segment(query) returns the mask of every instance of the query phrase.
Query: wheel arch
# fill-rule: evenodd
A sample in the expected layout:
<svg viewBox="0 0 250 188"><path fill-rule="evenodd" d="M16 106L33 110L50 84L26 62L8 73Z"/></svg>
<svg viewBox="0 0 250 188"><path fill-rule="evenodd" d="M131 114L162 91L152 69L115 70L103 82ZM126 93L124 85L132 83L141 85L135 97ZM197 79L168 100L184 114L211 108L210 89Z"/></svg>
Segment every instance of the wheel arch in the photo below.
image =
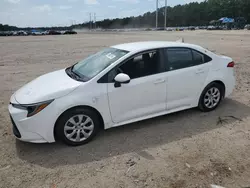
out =
<svg viewBox="0 0 250 188"><path fill-rule="evenodd" d="M101 114L96 108L86 105L77 105L79 106L75 106L68 109L61 113L57 119L54 125L53 133L54 135L55 140L59 139L58 138L58 136L56 134L56 127L58 122L63 115L69 111L75 109L79 108L83 108L91 110L95 112L98 116L101 123L101 129L104 129L104 122L103 118Z"/></svg>
<svg viewBox="0 0 250 188"><path fill-rule="evenodd" d="M223 86L223 92L222 96L224 99L226 91L226 87L223 81L219 80L220 79L216 79L212 81L211 81L207 84L204 86L203 90L201 90L201 91L198 98L197 105L198 105L201 98L202 94L207 87L211 84L215 83L219 84Z"/></svg>
<svg viewBox="0 0 250 188"><path fill-rule="evenodd" d="M222 99L223 100L225 96L225 94L226 88L224 82L220 80L214 80L210 82L204 87L204 88L200 94L199 99L197 105L200 110L204 112L212 111L210 110L213 109L211 110L215 109L218 106ZM201 102L203 98L203 96L205 93L207 89L208 88L212 86L212 84L216 84L221 86L222 91L220 92L222 92L219 103L214 107L210 109L203 107L203 104Z"/></svg>
<svg viewBox="0 0 250 188"><path fill-rule="evenodd" d="M204 89L209 85L213 83L216 83L222 85L223 91L222 96L224 99L226 91L226 87L223 81L219 80L215 80L211 82L204 88Z"/></svg>

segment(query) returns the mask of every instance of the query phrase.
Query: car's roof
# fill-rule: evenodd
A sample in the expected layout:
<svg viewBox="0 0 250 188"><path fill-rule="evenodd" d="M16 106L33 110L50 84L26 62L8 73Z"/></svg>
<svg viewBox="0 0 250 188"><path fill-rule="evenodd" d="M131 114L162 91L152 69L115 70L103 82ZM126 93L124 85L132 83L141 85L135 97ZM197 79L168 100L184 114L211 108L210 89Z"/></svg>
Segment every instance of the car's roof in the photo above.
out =
<svg viewBox="0 0 250 188"><path fill-rule="evenodd" d="M131 52L138 52L153 49L159 48L174 47L188 47L200 50L203 48L201 47L196 45L185 43L177 42L159 41L144 41L146 42L141 42L127 43L116 45L111 47L115 48L128 51Z"/></svg>

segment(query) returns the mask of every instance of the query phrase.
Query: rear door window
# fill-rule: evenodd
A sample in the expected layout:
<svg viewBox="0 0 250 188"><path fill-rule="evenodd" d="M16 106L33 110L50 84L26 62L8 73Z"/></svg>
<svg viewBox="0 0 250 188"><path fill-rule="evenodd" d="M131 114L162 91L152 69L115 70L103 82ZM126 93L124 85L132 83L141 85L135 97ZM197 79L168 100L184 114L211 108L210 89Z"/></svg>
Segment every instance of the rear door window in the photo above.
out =
<svg viewBox="0 0 250 188"><path fill-rule="evenodd" d="M195 50L194 50L187 48L169 48L165 49L165 54L167 61L166 61L168 68L169 71L171 71L186 68L194 66L197 66L207 62L211 61L212 59L206 55Z"/></svg>
<svg viewBox="0 0 250 188"><path fill-rule="evenodd" d="M168 62L168 67L170 71L176 70L193 66L194 62L193 63L192 51L190 49L182 48L168 48L170 49L166 49L166 53Z"/></svg>
<svg viewBox="0 0 250 188"><path fill-rule="evenodd" d="M193 56L194 61L197 65L209 62L213 59L212 58L202 53L195 50L192 50Z"/></svg>
<svg viewBox="0 0 250 188"><path fill-rule="evenodd" d="M193 56L193 60L195 64L200 65L198 64L203 64L204 62L204 55L194 50L192 50Z"/></svg>

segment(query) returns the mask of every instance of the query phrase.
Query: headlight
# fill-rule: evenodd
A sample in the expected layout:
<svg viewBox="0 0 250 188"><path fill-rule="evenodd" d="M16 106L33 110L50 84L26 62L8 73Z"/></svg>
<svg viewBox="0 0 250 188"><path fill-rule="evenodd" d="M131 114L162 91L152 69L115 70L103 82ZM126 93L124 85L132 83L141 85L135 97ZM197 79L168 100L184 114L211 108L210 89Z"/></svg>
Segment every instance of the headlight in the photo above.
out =
<svg viewBox="0 0 250 188"><path fill-rule="evenodd" d="M18 104L12 104L13 106L14 107L22 109L26 109L28 112L27 117L30 117L38 113L48 106L52 101L53 103L53 100L48 100L50 101L47 101L39 103L26 105Z"/></svg>

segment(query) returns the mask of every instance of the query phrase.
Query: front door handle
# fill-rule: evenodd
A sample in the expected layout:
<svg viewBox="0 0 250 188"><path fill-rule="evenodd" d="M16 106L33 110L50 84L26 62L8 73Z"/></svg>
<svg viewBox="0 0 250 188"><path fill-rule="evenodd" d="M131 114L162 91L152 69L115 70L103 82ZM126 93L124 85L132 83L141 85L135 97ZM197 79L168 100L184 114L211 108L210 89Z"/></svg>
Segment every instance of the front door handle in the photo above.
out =
<svg viewBox="0 0 250 188"><path fill-rule="evenodd" d="M153 83L156 84L160 84L165 82L167 80L163 79L158 79Z"/></svg>
<svg viewBox="0 0 250 188"><path fill-rule="evenodd" d="M200 74L205 73L205 70L201 69L198 69L196 72L196 74Z"/></svg>

